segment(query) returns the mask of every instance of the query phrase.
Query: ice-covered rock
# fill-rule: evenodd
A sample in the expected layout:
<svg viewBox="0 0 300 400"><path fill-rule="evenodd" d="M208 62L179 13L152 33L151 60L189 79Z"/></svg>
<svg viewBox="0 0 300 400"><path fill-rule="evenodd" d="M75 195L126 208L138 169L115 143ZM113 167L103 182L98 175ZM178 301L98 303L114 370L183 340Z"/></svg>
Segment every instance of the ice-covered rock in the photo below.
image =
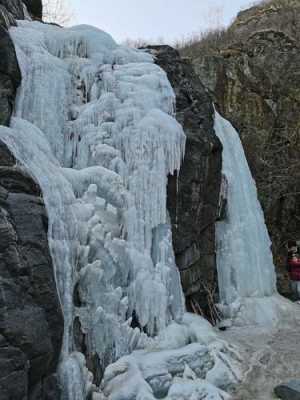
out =
<svg viewBox="0 0 300 400"><path fill-rule="evenodd" d="M187 381L181 378L176 378L169 392L168 398L171 400L229 400L231 397L225 392L208 383L204 380L197 379L192 381Z"/></svg>
<svg viewBox="0 0 300 400"><path fill-rule="evenodd" d="M239 383L242 378L241 371L241 360L235 348L220 340L210 325L204 320L195 315L186 314L181 324L173 323L158 337L149 342L143 350L136 350L131 354L121 358L116 362L107 367L102 384L103 394L110 399L120 399L129 400L162 398L167 399L196 398L216 400L229 398L222 389L227 390ZM202 338L197 342L195 334Z"/></svg>
<svg viewBox="0 0 300 400"><path fill-rule="evenodd" d="M215 362L214 355L212 349L204 345L194 343L175 350L158 351L154 352L149 350L137 351L128 356L122 358L115 363L110 365L105 372L102 384L103 392L109 399L123 399L130 400L166 398L164 399L191 398L192 393L202 395L201 399L222 399L224 394L228 398L222 390L218 389L216 385L220 385L220 377L231 374L230 367L232 360L230 357L221 366L217 365L218 370L217 374L219 379L213 382L212 375L214 374ZM240 380L235 376L231 375L231 380L223 381L224 388L227 389L232 385L237 384Z"/></svg>

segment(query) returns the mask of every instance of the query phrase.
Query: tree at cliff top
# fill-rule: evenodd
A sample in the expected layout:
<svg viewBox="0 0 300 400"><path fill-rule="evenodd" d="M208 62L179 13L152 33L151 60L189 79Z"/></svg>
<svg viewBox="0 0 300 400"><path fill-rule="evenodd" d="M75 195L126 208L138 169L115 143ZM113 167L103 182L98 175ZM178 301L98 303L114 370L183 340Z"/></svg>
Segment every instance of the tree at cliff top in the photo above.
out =
<svg viewBox="0 0 300 400"><path fill-rule="evenodd" d="M43 18L46 22L59 24L60 25L69 25L73 18L73 11L68 1L69 0L43 0Z"/></svg>

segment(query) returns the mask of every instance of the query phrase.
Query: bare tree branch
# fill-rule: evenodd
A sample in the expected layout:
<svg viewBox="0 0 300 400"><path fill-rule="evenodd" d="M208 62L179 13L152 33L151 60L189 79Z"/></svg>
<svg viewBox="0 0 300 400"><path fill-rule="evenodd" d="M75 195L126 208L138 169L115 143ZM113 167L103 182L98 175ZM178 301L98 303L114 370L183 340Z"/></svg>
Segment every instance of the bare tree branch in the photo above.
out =
<svg viewBox="0 0 300 400"><path fill-rule="evenodd" d="M73 18L73 12L68 0L43 0L43 17L44 21L51 23L55 23L61 25L66 25L70 24Z"/></svg>

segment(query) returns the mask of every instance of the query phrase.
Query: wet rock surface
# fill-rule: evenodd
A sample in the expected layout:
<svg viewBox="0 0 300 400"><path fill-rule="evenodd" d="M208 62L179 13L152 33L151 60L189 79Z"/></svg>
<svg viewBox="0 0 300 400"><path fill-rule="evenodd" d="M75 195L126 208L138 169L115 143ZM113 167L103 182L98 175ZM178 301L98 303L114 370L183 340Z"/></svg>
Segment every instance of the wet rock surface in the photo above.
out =
<svg viewBox="0 0 300 400"><path fill-rule="evenodd" d="M150 46L151 51L155 58L157 64L165 70L176 95L176 118L183 126L187 139L185 156L179 176L169 177L168 194L168 208L172 223L173 241L177 264L180 270L182 283L189 310L199 312L199 307L210 318L210 294L217 293L217 278L215 252L215 224L218 208L218 203L221 178L221 162L222 146L215 134L213 127L213 108L211 99L199 79L196 75L190 62L180 57L177 51L168 46Z"/></svg>

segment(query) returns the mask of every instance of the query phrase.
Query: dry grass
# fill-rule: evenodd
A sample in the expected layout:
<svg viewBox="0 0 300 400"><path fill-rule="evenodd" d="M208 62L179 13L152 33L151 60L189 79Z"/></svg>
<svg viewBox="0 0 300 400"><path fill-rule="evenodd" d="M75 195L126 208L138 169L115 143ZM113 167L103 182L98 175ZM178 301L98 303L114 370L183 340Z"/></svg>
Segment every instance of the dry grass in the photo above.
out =
<svg viewBox="0 0 300 400"><path fill-rule="evenodd" d="M180 51L183 56L194 58L202 54L211 54L219 51L224 48L228 47L233 42L234 38L230 31L224 28L218 28L216 29L207 31L193 34L188 37L182 39L175 42L175 47Z"/></svg>
<svg viewBox="0 0 300 400"><path fill-rule="evenodd" d="M238 17L229 28L220 28L192 34L175 42L175 46L181 53L184 57L197 58L207 54L212 54L228 48L234 44L247 40L253 32L253 27L252 23L256 24L258 19L265 13L272 16L263 20L263 24L260 29L274 29L282 31L291 37L298 40L300 39L300 20L299 16L300 0L264 0L249 4L254 8L248 17L248 10L242 11ZM281 12L277 12L280 8Z"/></svg>

